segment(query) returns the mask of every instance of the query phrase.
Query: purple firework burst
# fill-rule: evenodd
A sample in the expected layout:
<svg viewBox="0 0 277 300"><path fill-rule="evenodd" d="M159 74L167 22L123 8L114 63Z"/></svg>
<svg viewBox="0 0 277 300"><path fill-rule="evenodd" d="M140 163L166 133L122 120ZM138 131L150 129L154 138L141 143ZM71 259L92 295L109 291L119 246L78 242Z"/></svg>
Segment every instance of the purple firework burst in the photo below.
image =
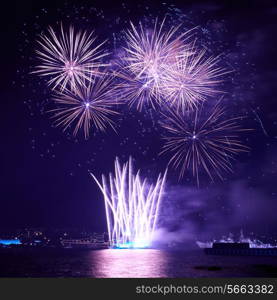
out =
<svg viewBox="0 0 277 300"><path fill-rule="evenodd" d="M53 110L54 114L54 125L63 127L64 131L73 125L74 129L73 134L76 135L78 131L82 128L84 132L85 138L89 137L90 128L94 126L96 130L105 131L108 125L115 130L114 123L110 117L119 113L114 110L114 107L120 103L117 99L117 90L113 81L113 77L107 74L100 76L91 76L86 82L86 84L77 85L73 91L69 89L65 89L56 93L53 99L59 107Z"/></svg>
<svg viewBox="0 0 277 300"><path fill-rule="evenodd" d="M103 51L102 46L105 42L99 44L95 44L96 38L93 34L85 31L76 31L73 26L70 26L68 31L64 31L62 24L61 24L59 32L55 32L53 28L49 26L47 34L41 34L38 40L39 47L41 48L36 50L40 63L33 72L41 76L48 77L48 84L54 89L58 87L61 91L67 88L75 89L78 85L83 84L84 80L88 80L91 74L99 74L99 67L106 65L100 60L108 54Z"/></svg>
<svg viewBox="0 0 277 300"><path fill-rule="evenodd" d="M160 154L167 153L171 155L169 162L175 169L180 169L179 179L184 176L185 171L192 171L193 176L195 176L199 186L199 175L200 169L203 169L212 180L214 175L216 175L223 180L222 172L232 172L232 162L237 154L241 152L248 152L249 148L242 143L239 136L240 132L250 130L242 128L238 121L242 119L242 117L225 118L225 109L218 103L208 113L202 109L182 114L171 111L164 115L165 121L161 122L162 127L166 129L167 133L164 137L165 143Z"/></svg>

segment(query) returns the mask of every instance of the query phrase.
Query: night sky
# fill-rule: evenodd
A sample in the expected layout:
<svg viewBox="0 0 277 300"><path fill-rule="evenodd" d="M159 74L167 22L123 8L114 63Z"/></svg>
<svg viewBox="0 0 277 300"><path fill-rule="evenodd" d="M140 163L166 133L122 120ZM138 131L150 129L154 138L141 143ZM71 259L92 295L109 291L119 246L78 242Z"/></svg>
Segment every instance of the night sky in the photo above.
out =
<svg viewBox="0 0 277 300"><path fill-rule="evenodd" d="M145 109L141 112L124 106L120 110L122 116L114 118L117 125L117 134L109 129L105 133L93 132L87 141L80 132L75 138L70 131L66 132L54 127L48 111L51 107L51 92L44 80L30 73L37 62L34 53L37 36L49 25L54 25L62 21L64 25L71 24L81 28L94 29L100 40L108 39L107 47L112 59L122 44L122 30L127 28L130 21L161 19L167 14L168 25L182 22L185 29L199 26L199 37L214 55L223 54L223 64L233 70L224 83L225 103L230 115L241 115L246 117L243 125L254 130L242 136L244 143L252 149L249 153L239 155L233 165L234 173L224 175L224 181L217 179L212 183L203 172L199 188L190 172L178 181L178 172L170 168L159 223L160 231L170 239L192 240L219 237L230 232L237 234L241 228L248 234L267 239L277 239L276 213L277 209L277 106L276 102L277 62L276 56L277 8L276 1L182 1L109 1L15 1L12 10L1 15L5 18L5 25L1 30L3 45L1 92L2 131L1 146L1 175L0 228L46 227L59 227L84 228L97 231L105 231L104 205L101 194L87 171L92 171L98 176L113 170L113 162L117 155L124 162L130 154L135 160L135 167L141 169L143 175L153 179L167 167L168 156L159 156L163 142L158 113L151 109Z"/></svg>

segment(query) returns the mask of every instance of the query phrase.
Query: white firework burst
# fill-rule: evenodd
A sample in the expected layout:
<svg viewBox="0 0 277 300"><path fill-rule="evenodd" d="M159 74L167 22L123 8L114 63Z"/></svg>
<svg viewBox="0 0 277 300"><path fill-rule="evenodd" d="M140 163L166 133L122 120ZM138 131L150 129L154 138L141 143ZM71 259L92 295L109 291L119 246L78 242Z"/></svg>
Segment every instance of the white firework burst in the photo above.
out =
<svg viewBox="0 0 277 300"><path fill-rule="evenodd" d="M196 109L201 102L205 101L208 97L212 97L221 92L218 88L219 83L222 82L222 76L230 72L219 66L219 57L213 57L208 55L206 49L199 50L194 46L175 56L175 61L167 66L167 72L163 72L163 79L160 87L168 104L172 106L176 107L177 111L181 111L183 112Z"/></svg>
<svg viewBox="0 0 277 300"><path fill-rule="evenodd" d="M137 29L131 22L131 27L126 33L126 40L125 55L119 64L120 68L119 75L123 80L121 85L123 98L132 105L136 103L139 110L141 110L145 102L150 102L153 107L157 107L155 104L174 107L178 111L192 110L197 108L200 103L220 92L219 87L223 75L229 72L220 66L220 56L214 57L210 56L205 48L197 46L197 39L192 37L196 32L193 28L182 33L178 36L180 30L180 26L172 27L168 30L164 26L165 19L159 27L157 20L152 30L147 29L140 25Z"/></svg>
<svg viewBox="0 0 277 300"><path fill-rule="evenodd" d="M131 29L126 31L126 35L127 47L124 47L127 53L125 60L128 65L128 68L132 70L138 77L143 76L154 82L158 81L162 70L167 67L169 63L173 60L175 55L184 49L184 37L186 34L188 39L190 32L186 32L176 38L175 35L179 28L180 27L172 27L168 30L164 29L165 18L159 26L157 20L156 21L152 30L148 30L141 25L138 30L131 22Z"/></svg>
<svg viewBox="0 0 277 300"><path fill-rule="evenodd" d="M48 84L54 89L58 87L61 91L67 88L75 89L77 85L83 84L84 80L88 80L91 74L99 74L99 67L106 65L102 62L102 58L108 54L103 51L102 46L106 41L96 45L96 36L86 31L76 31L73 26L69 27L68 31L64 30L62 23L59 31L55 32L53 28L49 27L47 34L41 34L38 40L40 48L36 50L37 55L40 61L40 64L36 66L36 70L32 72L42 76L48 77Z"/></svg>
<svg viewBox="0 0 277 300"><path fill-rule="evenodd" d="M149 102L154 105L156 103L161 104L162 102L161 86L164 86L163 80L165 79L164 75L167 71L169 65L175 61L175 56L187 47L188 45L185 41L189 39L191 30L184 33L176 37L179 27L172 27L168 30L163 29L165 20L163 20L158 29L158 22L156 21L153 30L148 30L141 25L138 30L131 22L131 28L126 31L126 41L127 45L125 48L126 53L121 62L119 63L121 70L118 74L119 77L123 78L122 88L122 92L126 99L132 106L137 101L137 108L141 109L144 101Z"/></svg>
<svg viewBox="0 0 277 300"><path fill-rule="evenodd" d="M113 108L120 103L117 99L116 87L113 81L113 77L107 74L100 76L91 76L86 82L86 84L77 85L73 91L67 88L62 91L57 91L53 99L59 107L53 110L54 114L53 118L55 119L54 124L56 126L62 126L64 131L70 127L74 127L73 133L75 136L82 127L86 138L90 137L89 136L90 127L94 126L96 130L105 131L108 126L112 127L115 131L114 122L109 118L113 115L119 114Z"/></svg>

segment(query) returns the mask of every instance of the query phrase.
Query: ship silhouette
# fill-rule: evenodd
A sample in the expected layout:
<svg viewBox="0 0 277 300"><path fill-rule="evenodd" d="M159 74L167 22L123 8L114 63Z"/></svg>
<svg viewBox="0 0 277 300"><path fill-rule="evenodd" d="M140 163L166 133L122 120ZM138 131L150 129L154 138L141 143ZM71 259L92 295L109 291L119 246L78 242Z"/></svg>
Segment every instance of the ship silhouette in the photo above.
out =
<svg viewBox="0 0 277 300"><path fill-rule="evenodd" d="M220 241L208 242L197 242L197 245L201 248L203 248L205 253L209 255L228 255L235 256L233 255L242 256L277 256L277 247L273 245L264 243L258 240L253 240L249 238L245 238L243 234L242 229L240 235L240 236L238 241L235 241L232 236L231 236L226 239L221 239Z"/></svg>

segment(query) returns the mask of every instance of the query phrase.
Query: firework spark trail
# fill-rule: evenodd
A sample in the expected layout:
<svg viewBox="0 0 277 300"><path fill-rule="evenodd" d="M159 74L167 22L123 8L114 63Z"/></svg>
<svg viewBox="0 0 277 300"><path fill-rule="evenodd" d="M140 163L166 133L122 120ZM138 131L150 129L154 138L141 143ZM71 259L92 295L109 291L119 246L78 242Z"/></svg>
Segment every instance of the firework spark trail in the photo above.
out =
<svg viewBox="0 0 277 300"><path fill-rule="evenodd" d="M189 31L175 38L174 37L179 27L173 27L167 31L163 31L165 18L159 28L156 20L152 33L141 26L141 23L139 31L131 22L131 29L127 30L126 34L127 46L125 48L127 55L125 59L128 64L128 68L132 70L139 77L144 75L150 80L156 82L158 81L159 74L163 68L167 66L169 61L174 58L171 56L174 55L184 48L184 42L183 44L184 35L188 35Z"/></svg>
<svg viewBox="0 0 277 300"><path fill-rule="evenodd" d="M91 175L96 182L103 194L104 198L108 231L110 244L113 247L134 248L149 247L151 244L153 233L155 229L157 221L160 203L164 189L166 174L158 176L156 183L149 185L146 179L141 179L140 171L133 172L132 160L131 156L127 162L121 166L118 159L115 160L115 172L113 176L110 172L108 179L102 174L102 183L92 174Z"/></svg>
<svg viewBox="0 0 277 300"><path fill-rule="evenodd" d="M200 49L196 45L197 39L192 37L195 33L195 28L184 32L176 38L180 26L172 27L167 31L164 27L164 19L158 30L158 24L156 19L153 31L149 31L141 25L138 30L131 22L131 27L126 33L126 37L127 47L125 47L126 54L119 63L120 70L117 75L123 79L121 85L122 97L131 105L137 104L137 109L141 110L145 102L150 102L154 109L156 104L160 105L166 103L170 106L174 106L183 112L197 108L198 104L220 92L217 87L222 80L221 77L230 72L219 66L220 56L216 57L209 56L206 49Z"/></svg>
<svg viewBox="0 0 277 300"><path fill-rule="evenodd" d="M202 168L212 180L214 174L223 180L222 172L232 172L232 167L231 160L233 160L235 155L241 152L248 152L249 148L241 143L239 136L240 132L250 130L248 129L243 129L237 121L243 117L224 118L225 111L221 105L217 103L209 114L205 115L202 108L194 112L190 112L185 115L170 111L164 115L166 120L160 123L167 131L167 135L164 137L165 143L160 154L167 153L171 153L171 158L169 162L175 169L180 168L180 174L179 178L182 178L186 170L192 170L192 174L197 180L199 186L199 169Z"/></svg>
<svg viewBox="0 0 277 300"><path fill-rule="evenodd" d="M121 97L126 102L131 106L136 105L137 110L141 111L146 101L151 105L154 109L156 107L155 103L160 103L160 97L159 88L157 84L155 87L153 81L148 81L143 78L137 76L133 71L129 70L124 67L122 67L120 71L116 73L116 76L123 80L118 85L120 91Z"/></svg>
<svg viewBox="0 0 277 300"><path fill-rule="evenodd" d="M125 90L125 95L127 102L129 99L131 105L137 101L137 107L140 111L144 102L147 101L154 105L156 103L161 104L161 92L160 87L163 80L163 74L167 71L168 65L174 62L176 55L187 48L189 44L188 41L191 36L192 29L176 37L179 27L173 27L168 30L164 30L165 18L158 29L158 24L156 19L154 27L151 31L146 29L140 24L139 30L131 22L131 28L126 31L126 41L127 45L125 48L126 53L119 65L121 70L117 75L125 80L121 85L123 94Z"/></svg>
<svg viewBox="0 0 277 300"><path fill-rule="evenodd" d="M69 87L74 90L78 84L82 84L84 81L89 79L91 74L99 74L99 67L106 66L101 61L102 58L108 54L102 51L102 45L106 42L96 45L94 45L96 38L93 34L85 31L76 31L71 25L68 31L64 31L62 24L59 33L55 32L53 28L49 27L47 34L41 34L38 43L40 45L40 49L36 50L37 55L41 63L40 65L36 66L36 70L32 72L42 76L49 77L48 83L54 90L58 87L61 91Z"/></svg>
<svg viewBox="0 0 277 300"><path fill-rule="evenodd" d="M218 85L222 80L222 76L230 72L218 66L219 64L219 57L212 57L207 55L207 50L203 49L199 51L196 47L192 46L191 49L188 49L176 56L174 62L168 65L167 70L163 75L160 88L164 94L164 97L170 106L174 106L183 113L188 110L192 110L197 108L199 104L207 99L207 97L214 96L221 91L217 90Z"/></svg>
<svg viewBox="0 0 277 300"><path fill-rule="evenodd" d="M258 121L259 122L264 134L264 135L268 137L268 135L267 131L266 131L262 121L257 112L253 109L252 110L253 112L256 117L257 117Z"/></svg>
<svg viewBox="0 0 277 300"><path fill-rule="evenodd" d="M74 91L66 88L62 91L58 91L53 98L54 101L59 107L50 111L55 113L53 117L55 119L54 124L56 126L62 126L64 131L73 125L74 129L73 133L75 136L82 127L84 131L85 138L89 138L89 132L92 125L98 130L105 131L108 125L115 130L114 123L110 118L110 116L118 114L118 112L114 111L113 107L121 103L117 101L117 95L116 88L113 82L113 77L107 74L104 74L100 77L91 75L85 84L77 85Z"/></svg>

